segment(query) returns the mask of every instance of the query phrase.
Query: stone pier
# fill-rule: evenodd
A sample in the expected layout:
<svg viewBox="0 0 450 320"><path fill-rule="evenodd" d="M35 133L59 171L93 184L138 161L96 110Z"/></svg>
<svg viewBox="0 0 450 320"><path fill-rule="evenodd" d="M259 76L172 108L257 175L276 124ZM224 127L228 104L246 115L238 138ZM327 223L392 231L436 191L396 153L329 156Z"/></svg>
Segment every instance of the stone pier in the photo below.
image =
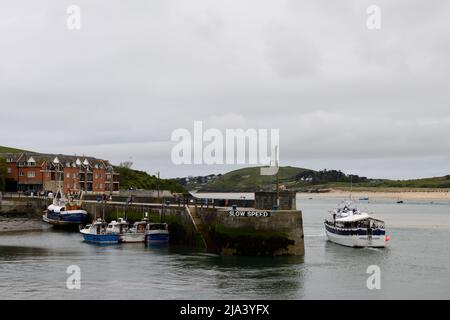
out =
<svg viewBox="0 0 450 320"><path fill-rule="evenodd" d="M264 256L304 256L304 241L302 212L298 210L267 210L237 207L219 207L189 206L177 204L136 203L83 201L83 208L89 212L89 221L99 218L103 218L107 221L115 220L121 217L126 219L130 222L138 221L146 217L153 222L167 222L169 227L171 243L188 244L205 249L210 252L225 255ZM4 198L0 200L0 212L1 216L16 215L24 215L40 218L45 208L51 203L51 199L27 197L20 198ZM292 202L287 201L283 207L292 206ZM270 201L263 206L271 207Z"/></svg>

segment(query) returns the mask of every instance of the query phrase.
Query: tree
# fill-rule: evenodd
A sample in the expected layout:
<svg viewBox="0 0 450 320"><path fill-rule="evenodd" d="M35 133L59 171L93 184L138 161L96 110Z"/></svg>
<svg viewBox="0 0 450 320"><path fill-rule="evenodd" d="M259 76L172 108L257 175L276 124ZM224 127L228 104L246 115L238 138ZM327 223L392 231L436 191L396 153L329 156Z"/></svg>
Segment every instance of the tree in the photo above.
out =
<svg viewBox="0 0 450 320"><path fill-rule="evenodd" d="M119 165L119 167L128 168L126 169L131 169L131 168L133 164L133 162L131 161L123 161L125 162L121 162Z"/></svg>
<svg viewBox="0 0 450 320"><path fill-rule="evenodd" d="M1 157L0 158L0 191L4 191L5 189L5 180L7 172L7 170L6 159Z"/></svg>

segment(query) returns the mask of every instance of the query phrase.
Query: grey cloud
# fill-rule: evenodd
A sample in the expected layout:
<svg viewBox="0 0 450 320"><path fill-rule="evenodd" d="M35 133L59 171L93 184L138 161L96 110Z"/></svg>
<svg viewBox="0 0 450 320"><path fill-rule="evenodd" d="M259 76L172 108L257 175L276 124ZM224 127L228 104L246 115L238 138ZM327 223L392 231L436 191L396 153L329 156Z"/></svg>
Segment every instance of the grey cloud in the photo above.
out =
<svg viewBox="0 0 450 320"><path fill-rule="evenodd" d="M409 177L448 174L449 152L444 139L450 134L450 95L448 90L450 46L448 41L450 4L443 1L376 1L382 10L382 30L372 32L366 28L366 8L372 1L264 1L248 0L239 2L195 0L189 2L178 0L132 1L76 1L82 11L82 27L80 31L69 31L66 27L68 1L47 0L38 2L2 1L0 5L0 111L1 117L0 144L50 152L84 153L110 159L117 163L132 157L136 167L150 171L161 170L165 177L228 171L238 166L175 166L170 163L171 133L178 128L192 129L194 120L203 120L205 127L228 128L280 128L281 163L318 169L336 167L370 176Z"/></svg>

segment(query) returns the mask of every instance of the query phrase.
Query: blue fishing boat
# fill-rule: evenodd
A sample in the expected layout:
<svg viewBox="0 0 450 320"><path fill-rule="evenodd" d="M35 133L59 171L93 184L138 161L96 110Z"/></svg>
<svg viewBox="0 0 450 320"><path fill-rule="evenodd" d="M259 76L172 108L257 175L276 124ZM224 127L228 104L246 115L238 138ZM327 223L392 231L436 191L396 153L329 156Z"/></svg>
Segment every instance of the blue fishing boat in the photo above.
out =
<svg viewBox="0 0 450 320"><path fill-rule="evenodd" d="M108 231L108 225L105 221L101 219L97 219L97 221L87 226L80 230L80 233L83 235L84 241L91 243L106 244L115 244L119 242L120 234L115 232Z"/></svg>
<svg viewBox="0 0 450 320"><path fill-rule="evenodd" d="M54 196L52 204L48 206L42 217L43 221L56 226L66 226L84 224L88 217L88 212L82 209L82 201L83 193L80 194L79 200L75 202L72 198L67 199L60 189Z"/></svg>

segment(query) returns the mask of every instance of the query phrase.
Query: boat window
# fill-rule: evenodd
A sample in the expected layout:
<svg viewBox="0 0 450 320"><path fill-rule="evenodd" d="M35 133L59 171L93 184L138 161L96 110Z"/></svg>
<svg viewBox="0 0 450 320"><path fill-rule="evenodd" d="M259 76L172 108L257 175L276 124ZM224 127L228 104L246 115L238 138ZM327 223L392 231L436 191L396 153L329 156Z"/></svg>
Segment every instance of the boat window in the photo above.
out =
<svg viewBox="0 0 450 320"><path fill-rule="evenodd" d="M166 229L166 228L165 224L152 224L150 225L149 226L149 230L157 230Z"/></svg>

